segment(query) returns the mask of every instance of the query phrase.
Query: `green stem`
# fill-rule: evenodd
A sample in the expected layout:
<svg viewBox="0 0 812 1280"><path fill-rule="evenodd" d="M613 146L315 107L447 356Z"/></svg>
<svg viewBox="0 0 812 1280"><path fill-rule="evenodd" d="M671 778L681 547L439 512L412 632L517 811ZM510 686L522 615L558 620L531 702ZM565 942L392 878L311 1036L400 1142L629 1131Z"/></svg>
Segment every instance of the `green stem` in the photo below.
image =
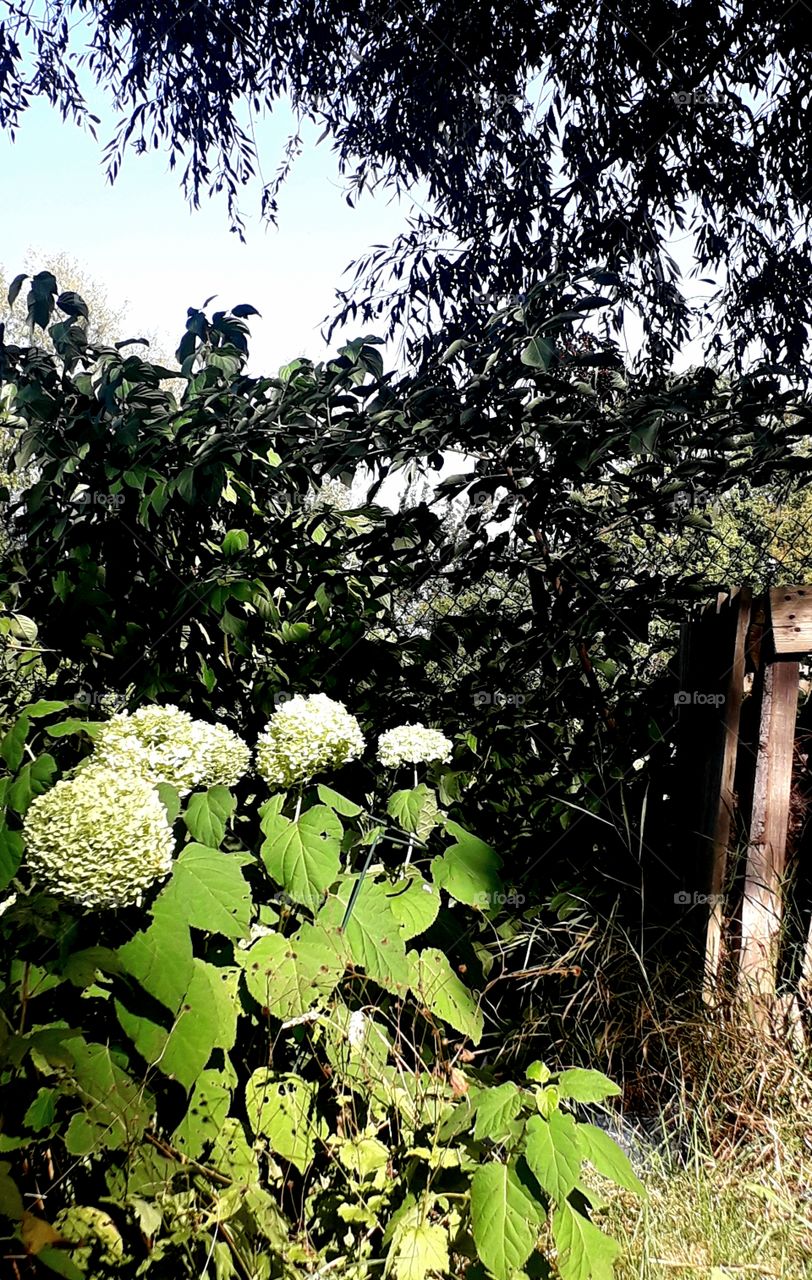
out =
<svg viewBox="0 0 812 1280"><path fill-rule="evenodd" d="M410 833L409 842L404 862L404 869L409 866L414 846L415 833ZM417 788L418 784L418 775L416 763L413 768L414 787Z"/></svg>

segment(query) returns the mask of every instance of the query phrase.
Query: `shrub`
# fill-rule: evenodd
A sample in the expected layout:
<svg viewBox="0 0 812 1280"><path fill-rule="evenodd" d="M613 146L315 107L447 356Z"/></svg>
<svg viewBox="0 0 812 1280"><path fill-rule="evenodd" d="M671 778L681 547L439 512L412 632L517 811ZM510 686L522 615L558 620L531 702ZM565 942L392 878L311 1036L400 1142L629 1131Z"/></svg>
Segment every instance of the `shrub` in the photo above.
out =
<svg viewBox="0 0 812 1280"><path fill-rule="evenodd" d="M0 922L6 968L0 1067L6 1104L0 1170L0 1208L31 1263L64 1276L201 1276L211 1262L218 1277L304 1276L328 1267L337 1274L393 1273L399 1280L458 1275L477 1263L498 1280L547 1265L566 1280L608 1276L617 1248L592 1220L596 1201L580 1179L584 1161L632 1191L641 1189L626 1159L600 1129L577 1118L577 1108L618 1092L599 1071L551 1071L536 1061L522 1080L499 1079L478 1060L485 1032L483 942L498 925L502 887L498 852L449 817L440 799L452 770L439 760L426 766L428 781L388 794L376 775L352 798L304 777L292 792L270 792L261 775L187 792L190 753L174 787L153 773L143 726L162 723L161 752L181 727L170 709L149 707L129 717L142 736L122 733L120 716L93 725L56 699L27 707L0 744L8 773L1 786L8 817L0 835L1 880L8 892ZM171 875L148 859L152 835L132 829L131 796L137 792L173 831ZM102 885L106 847L109 893L76 893L73 879L41 875L59 856ZM118 889L120 848L142 867L140 907ZM86 814L64 802L79 793L96 796L92 839L64 846ZM275 742L284 750L286 730L301 745L301 723L286 705L277 715Z"/></svg>

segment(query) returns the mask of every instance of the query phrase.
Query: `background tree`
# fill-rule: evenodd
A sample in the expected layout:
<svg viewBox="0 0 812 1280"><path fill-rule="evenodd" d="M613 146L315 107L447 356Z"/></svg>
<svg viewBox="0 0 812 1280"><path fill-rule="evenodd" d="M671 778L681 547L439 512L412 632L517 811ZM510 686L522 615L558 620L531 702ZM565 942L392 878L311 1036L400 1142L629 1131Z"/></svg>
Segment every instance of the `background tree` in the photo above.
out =
<svg viewBox="0 0 812 1280"><path fill-rule="evenodd" d="M0 321L5 327L5 340L6 344L27 345L31 337L31 328L25 305L25 290L14 305L8 305L8 295L13 279L22 272L30 277L44 269L49 270L59 282L62 292L75 292L83 298L88 308L87 335L90 342L111 346L116 341L123 339L127 318L127 302L112 300L103 285L90 274L82 264L64 251L45 255L38 251L30 250L16 270L10 271L7 266L0 265ZM48 350L53 350L52 340L46 329L37 328L36 339Z"/></svg>
<svg viewBox="0 0 812 1280"><path fill-rule="evenodd" d="M637 310L652 360L666 362L690 329L692 277L711 274L720 283L708 340L718 355L740 366L755 346L799 369L804 366L812 292L812 252L803 230L810 199L807 111L812 68L804 5L766 8L752 0L662 0L641 6L639 0L493 3L375 3L269 6L246 0L189 6L185 0L149 0L135 9L123 0L59 0L39 10L10 4L0 30L0 125L17 134L30 101L45 95L65 116L93 129L98 122L82 94L81 75L91 74L120 115L104 159L114 177L127 151L165 147L193 204L208 190L225 192L232 222L239 227L239 192L257 173L253 120L287 98L299 119L315 122L330 138L352 201L368 189L426 192L425 205L395 244L374 249L360 265L360 280L341 305L341 317L383 318L392 330L409 326L415 354L436 350L427 319L460 334L495 302L516 296L551 271L601 266L612 306L605 314L607 327L620 324L626 307ZM262 210L272 218L291 157L301 143L293 135L275 177L262 190ZM668 246L678 236L690 263L686 273Z"/></svg>

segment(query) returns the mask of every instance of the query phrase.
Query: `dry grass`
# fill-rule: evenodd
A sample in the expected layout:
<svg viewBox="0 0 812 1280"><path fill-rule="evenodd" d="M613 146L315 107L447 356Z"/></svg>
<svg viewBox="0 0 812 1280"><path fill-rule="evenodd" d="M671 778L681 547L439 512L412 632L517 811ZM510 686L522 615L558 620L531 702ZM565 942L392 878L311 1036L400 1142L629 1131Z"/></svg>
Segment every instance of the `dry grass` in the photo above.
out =
<svg viewBox="0 0 812 1280"><path fill-rule="evenodd" d="M812 1052L798 1037L798 1025L760 1028L741 1013L732 1014L729 994L721 990L714 1009L697 997L696 965L683 953L680 973L665 963L652 972L614 916L598 920L585 907L551 929L536 926L511 942L523 966L580 966L583 977L566 999L548 983L525 984L527 1003L523 1028L505 1040L503 1057L539 1056L552 1063L576 1061L606 1070L622 1084L626 1119L643 1116L662 1140L639 1173L649 1191L646 1203L612 1191L602 1223L624 1246L615 1280L812 1280Z"/></svg>
<svg viewBox="0 0 812 1280"><path fill-rule="evenodd" d="M723 1280L776 1277L786 1280L801 1280L812 1275L812 1149L789 1127L776 1127L771 1142L765 1145L750 1141L723 1155L706 1152L698 1134L686 1167L677 1169L662 1162L653 1166L645 1179L649 1195L643 1206L630 1198L612 1199L605 1218L606 1226L622 1244L624 1252L616 1273L617 1280Z"/></svg>

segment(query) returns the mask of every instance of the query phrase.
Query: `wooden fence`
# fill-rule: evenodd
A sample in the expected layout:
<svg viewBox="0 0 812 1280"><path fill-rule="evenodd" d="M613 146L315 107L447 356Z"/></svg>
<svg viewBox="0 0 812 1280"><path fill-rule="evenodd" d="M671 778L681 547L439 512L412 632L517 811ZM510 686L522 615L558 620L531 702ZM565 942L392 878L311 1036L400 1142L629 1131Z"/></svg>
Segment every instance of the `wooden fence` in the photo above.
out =
<svg viewBox="0 0 812 1280"><path fill-rule="evenodd" d="M774 589L755 597L748 586L721 595L683 627L678 691L681 784L687 833L683 881L707 908L705 935L705 982L708 995L717 992L725 979L732 979L739 997L749 1003L762 1018L790 1010L795 1021L812 1007L812 926L804 876L790 875L790 859L812 861L812 847L804 849L803 816L808 797L812 800L812 779L799 738L800 663L812 652L812 584ZM793 957L788 958L788 926L790 905L794 935ZM791 879L795 887L791 902L788 887Z"/></svg>

